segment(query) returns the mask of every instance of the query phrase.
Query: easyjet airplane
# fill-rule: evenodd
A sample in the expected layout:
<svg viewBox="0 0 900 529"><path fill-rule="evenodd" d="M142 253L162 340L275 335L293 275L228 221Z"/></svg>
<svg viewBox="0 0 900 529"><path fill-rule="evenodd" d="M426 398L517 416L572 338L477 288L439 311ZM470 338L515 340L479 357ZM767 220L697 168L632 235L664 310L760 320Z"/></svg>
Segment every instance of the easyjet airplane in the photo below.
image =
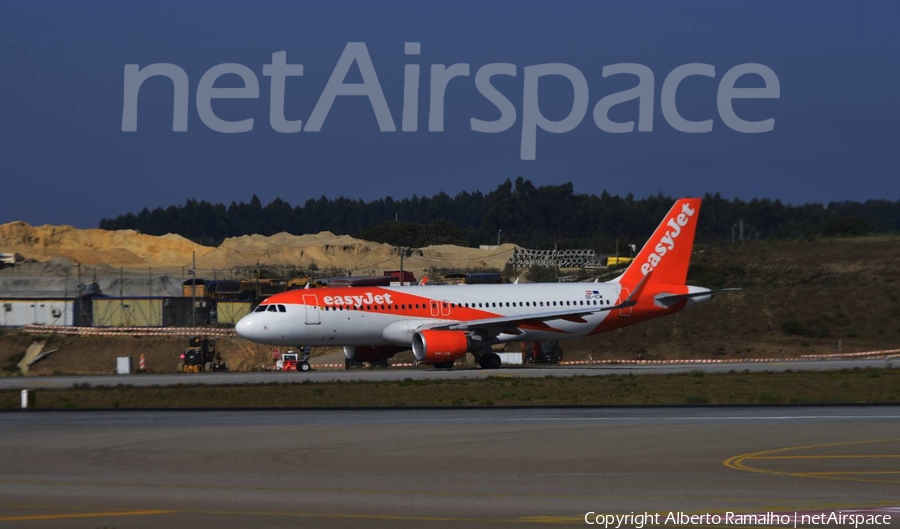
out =
<svg viewBox="0 0 900 529"><path fill-rule="evenodd" d="M410 347L419 362L432 364L438 368L450 368L456 360L471 351L482 368L498 368L501 358L491 350L491 345L510 342L557 340L596 334L677 312L688 306L711 299L716 293L734 289L715 291L685 284L700 207L700 198L679 199L624 274L609 282L472 285L434 285L305 289L284 292L268 298L235 325L238 335L252 341L270 345L343 346L347 359L370 362L384 360Z"/></svg>

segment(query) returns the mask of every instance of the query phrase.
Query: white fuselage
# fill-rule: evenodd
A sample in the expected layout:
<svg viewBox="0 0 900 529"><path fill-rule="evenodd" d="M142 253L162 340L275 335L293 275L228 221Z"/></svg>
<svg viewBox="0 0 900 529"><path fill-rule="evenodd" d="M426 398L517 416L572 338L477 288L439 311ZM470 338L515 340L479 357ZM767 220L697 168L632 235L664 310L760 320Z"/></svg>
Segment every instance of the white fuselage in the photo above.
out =
<svg viewBox="0 0 900 529"><path fill-rule="evenodd" d="M236 327L238 334L252 341L274 345L342 346L347 345L367 346L384 345L409 346L414 329L431 323L480 320L493 317L514 316L587 307L613 306L627 295L627 289L617 283L447 285L392 287L358 287L297 290L276 295L265 300L256 311L244 317ZM621 318L630 316L631 308L608 312L597 312L583 317L581 321L555 320L549 324L536 324L531 328L522 325L515 334L500 334L493 342L553 340L587 335L612 313Z"/></svg>

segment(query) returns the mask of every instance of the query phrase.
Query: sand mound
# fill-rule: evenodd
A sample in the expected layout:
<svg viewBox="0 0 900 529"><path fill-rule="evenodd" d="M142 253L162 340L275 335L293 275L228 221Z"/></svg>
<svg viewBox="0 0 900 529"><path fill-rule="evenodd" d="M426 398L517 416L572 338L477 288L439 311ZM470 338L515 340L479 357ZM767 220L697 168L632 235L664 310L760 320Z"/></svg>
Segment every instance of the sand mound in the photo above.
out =
<svg viewBox="0 0 900 529"><path fill-rule="evenodd" d="M0 252L18 252L26 258L44 261L59 257L83 264L106 264L116 266L147 265L183 265L191 261L192 252L196 252L199 258L213 249L196 244L180 236L171 234L160 237L145 235L132 230L111 231L96 229L83 230L68 226L55 226L47 225L35 227L23 222L14 222L0 225Z"/></svg>
<svg viewBox="0 0 900 529"><path fill-rule="evenodd" d="M285 233L280 233L270 236L252 235L226 239L219 247L198 260L198 266L204 268L223 268L237 266L252 266L258 262L270 264L288 264L305 267L313 263L321 269L337 268L353 270L380 261L390 260L396 253L391 245L368 242L344 235L338 236L328 232L298 236Z"/></svg>
<svg viewBox="0 0 900 529"><path fill-rule="evenodd" d="M81 230L68 226L46 226L33 227L23 221L0 225L0 252L18 252L26 258L44 262L59 258L87 265L108 265L112 267L189 266L195 251L199 269L223 269L254 266L258 263L268 265L291 265L306 268L314 263L320 270L352 271L353 275L381 274L382 270L399 268L400 258L396 248L387 244L370 242L329 232L297 236L286 233L279 233L271 236L251 235L226 239L217 249L198 245L178 235L150 236L130 230L110 231L98 229ZM446 245L431 246L415 250L404 258L404 268L420 274L428 268L502 268L516 247L510 243L490 251Z"/></svg>

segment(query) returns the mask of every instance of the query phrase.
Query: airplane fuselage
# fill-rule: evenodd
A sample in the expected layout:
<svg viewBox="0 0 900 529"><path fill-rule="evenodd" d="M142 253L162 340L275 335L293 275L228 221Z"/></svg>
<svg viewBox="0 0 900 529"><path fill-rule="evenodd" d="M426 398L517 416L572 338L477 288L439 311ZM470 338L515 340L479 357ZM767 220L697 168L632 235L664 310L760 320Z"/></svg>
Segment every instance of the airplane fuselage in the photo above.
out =
<svg viewBox="0 0 900 529"><path fill-rule="evenodd" d="M450 285L303 289L281 293L266 299L257 309L239 322L236 330L241 336L256 342L276 345L343 346L347 345L368 346L386 345L409 346L415 329L435 323L462 322L583 308L590 309L615 306L628 296L630 288L622 284L611 283L557 283L478 285ZM578 337L620 327L680 310L686 303L666 307L644 301L632 307L589 314L581 317L520 325L506 333L500 333L489 342L539 341ZM683 285L656 285L655 293L678 294L705 290Z"/></svg>

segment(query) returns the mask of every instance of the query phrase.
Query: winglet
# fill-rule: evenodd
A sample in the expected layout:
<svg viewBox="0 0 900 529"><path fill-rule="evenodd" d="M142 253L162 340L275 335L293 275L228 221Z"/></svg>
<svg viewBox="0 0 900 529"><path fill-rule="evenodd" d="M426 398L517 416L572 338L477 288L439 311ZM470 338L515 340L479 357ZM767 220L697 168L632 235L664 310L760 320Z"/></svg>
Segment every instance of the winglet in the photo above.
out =
<svg viewBox="0 0 900 529"><path fill-rule="evenodd" d="M423 278L419 281L418 285L421 286L422 286L426 285L428 281L428 277L427 276L423 276Z"/></svg>
<svg viewBox="0 0 900 529"><path fill-rule="evenodd" d="M634 289L623 302L619 304L619 307L629 307L635 305L646 285L654 274L652 270L640 280Z"/></svg>

